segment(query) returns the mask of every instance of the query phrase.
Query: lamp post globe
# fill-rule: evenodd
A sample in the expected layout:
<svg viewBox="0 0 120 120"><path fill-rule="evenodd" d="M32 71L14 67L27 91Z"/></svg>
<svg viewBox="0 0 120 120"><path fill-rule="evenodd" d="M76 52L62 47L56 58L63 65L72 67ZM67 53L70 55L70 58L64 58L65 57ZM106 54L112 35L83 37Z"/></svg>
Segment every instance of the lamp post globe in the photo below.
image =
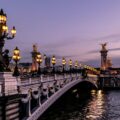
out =
<svg viewBox="0 0 120 120"><path fill-rule="evenodd" d="M77 74L78 63L77 59L75 62L75 70Z"/></svg>
<svg viewBox="0 0 120 120"><path fill-rule="evenodd" d="M1 67L0 72L5 70L6 68L6 64L4 62L3 53L3 49L5 42L5 40L12 39L14 38L16 34L16 30L14 26L9 34L8 32L7 19L7 15L6 14L3 10L2 8L0 11L0 69Z"/></svg>
<svg viewBox="0 0 120 120"><path fill-rule="evenodd" d="M78 61L76 59L75 64L75 68L79 67L78 66Z"/></svg>
<svg viewBox="0 0 120 120"><path fill-rule="evenodd" d="M19 74L18 66L18 62L21 58L20 53L20 49L19 51L18 47L16 47L13 52L13 54L12 58L15 62L15 67L14 71L13 76L19 76L20 72Z"/></svg>
<svg viewBox="0 0 120 120"><path fill-rule="evenodd" d="M63 56L62 60L63 70L63 74L65 71L66 60Z"/></svg>
<svg viewBox="0 0 120 120"><path fill-rule="evenodd" d="M51 62L53 66L53 73L55 73L55 69L56 59L55 55L53 55L52 58Z"/></svg>

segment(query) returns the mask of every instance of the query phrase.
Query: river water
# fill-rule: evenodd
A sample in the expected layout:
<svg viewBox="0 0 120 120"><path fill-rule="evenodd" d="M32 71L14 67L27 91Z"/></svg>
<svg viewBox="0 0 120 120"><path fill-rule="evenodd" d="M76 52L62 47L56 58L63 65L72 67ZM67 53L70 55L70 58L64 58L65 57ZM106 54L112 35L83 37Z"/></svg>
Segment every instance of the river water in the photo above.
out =
<svg viewBox="0 0 120 120"><path fill-rule="evenodd" d="M120 120L120 90L108 91L103 91L99 90L97 91L93 90L89 92L80 91L76 90L74 90L66 94L61 98L40 117L39 120Z"/></svg>

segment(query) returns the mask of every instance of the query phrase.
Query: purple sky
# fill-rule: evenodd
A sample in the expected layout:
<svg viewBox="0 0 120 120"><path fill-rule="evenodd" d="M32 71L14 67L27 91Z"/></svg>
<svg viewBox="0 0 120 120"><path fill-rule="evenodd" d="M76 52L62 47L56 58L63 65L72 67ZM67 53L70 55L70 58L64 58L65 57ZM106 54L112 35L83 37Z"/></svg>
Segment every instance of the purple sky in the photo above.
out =
<svg viewBox="0 0 120 120"><path fill-rule="evenodd" d="M120 49L120 0L0 0L0 8L3 8L6 13L8 17L8 21L7 23L10 29L14 24L17 30L17 34L14 40L10 41L6 41L5 49L6 48L13 50L17 45L21 51L22 57L22 61L26 61L30 60L30 53L32 49L32 44L37 44L38 49L41 53L45 53L47 55L52 55L54 54L60 57L67 56L67 59L72 58L70 59L77 60L87 62L93 65L93 63L98 66L100 63L100 57L99 50L101 49L100 44L106 42L108 42L107 48L111 49L108 56L112 58L114 66L120 66L120 57L119 59L120 52L119 47Z"/></svg>

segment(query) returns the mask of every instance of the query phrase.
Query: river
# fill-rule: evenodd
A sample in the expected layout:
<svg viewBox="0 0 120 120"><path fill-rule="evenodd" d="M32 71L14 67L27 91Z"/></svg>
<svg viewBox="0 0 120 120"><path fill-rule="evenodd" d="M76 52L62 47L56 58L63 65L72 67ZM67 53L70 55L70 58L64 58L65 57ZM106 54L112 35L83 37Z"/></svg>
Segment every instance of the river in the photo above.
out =
<svg viewBox="0 0 120 120"><path fill-rule="evenodd" d="M66 94L61 98L40 117L39 120L120 120L120 90L108 91L103 91L99 90L97 91L93 90L89 92L82 91L78 91L77 89L71 92Z"/></svg>

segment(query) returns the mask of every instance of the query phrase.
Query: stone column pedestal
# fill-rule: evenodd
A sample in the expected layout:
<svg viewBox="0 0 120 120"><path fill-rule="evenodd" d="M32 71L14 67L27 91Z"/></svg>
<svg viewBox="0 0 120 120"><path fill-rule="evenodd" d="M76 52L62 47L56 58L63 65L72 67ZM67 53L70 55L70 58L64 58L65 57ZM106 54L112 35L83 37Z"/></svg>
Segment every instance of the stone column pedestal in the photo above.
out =
<svg viewBox="0 0 120 120"><path fill-rule="evenodd" d="M16 77L14 77L12 76L12 72L0 72L0 95L4 96L13 95L18 93L17 88L17 81Z"/></svg>

